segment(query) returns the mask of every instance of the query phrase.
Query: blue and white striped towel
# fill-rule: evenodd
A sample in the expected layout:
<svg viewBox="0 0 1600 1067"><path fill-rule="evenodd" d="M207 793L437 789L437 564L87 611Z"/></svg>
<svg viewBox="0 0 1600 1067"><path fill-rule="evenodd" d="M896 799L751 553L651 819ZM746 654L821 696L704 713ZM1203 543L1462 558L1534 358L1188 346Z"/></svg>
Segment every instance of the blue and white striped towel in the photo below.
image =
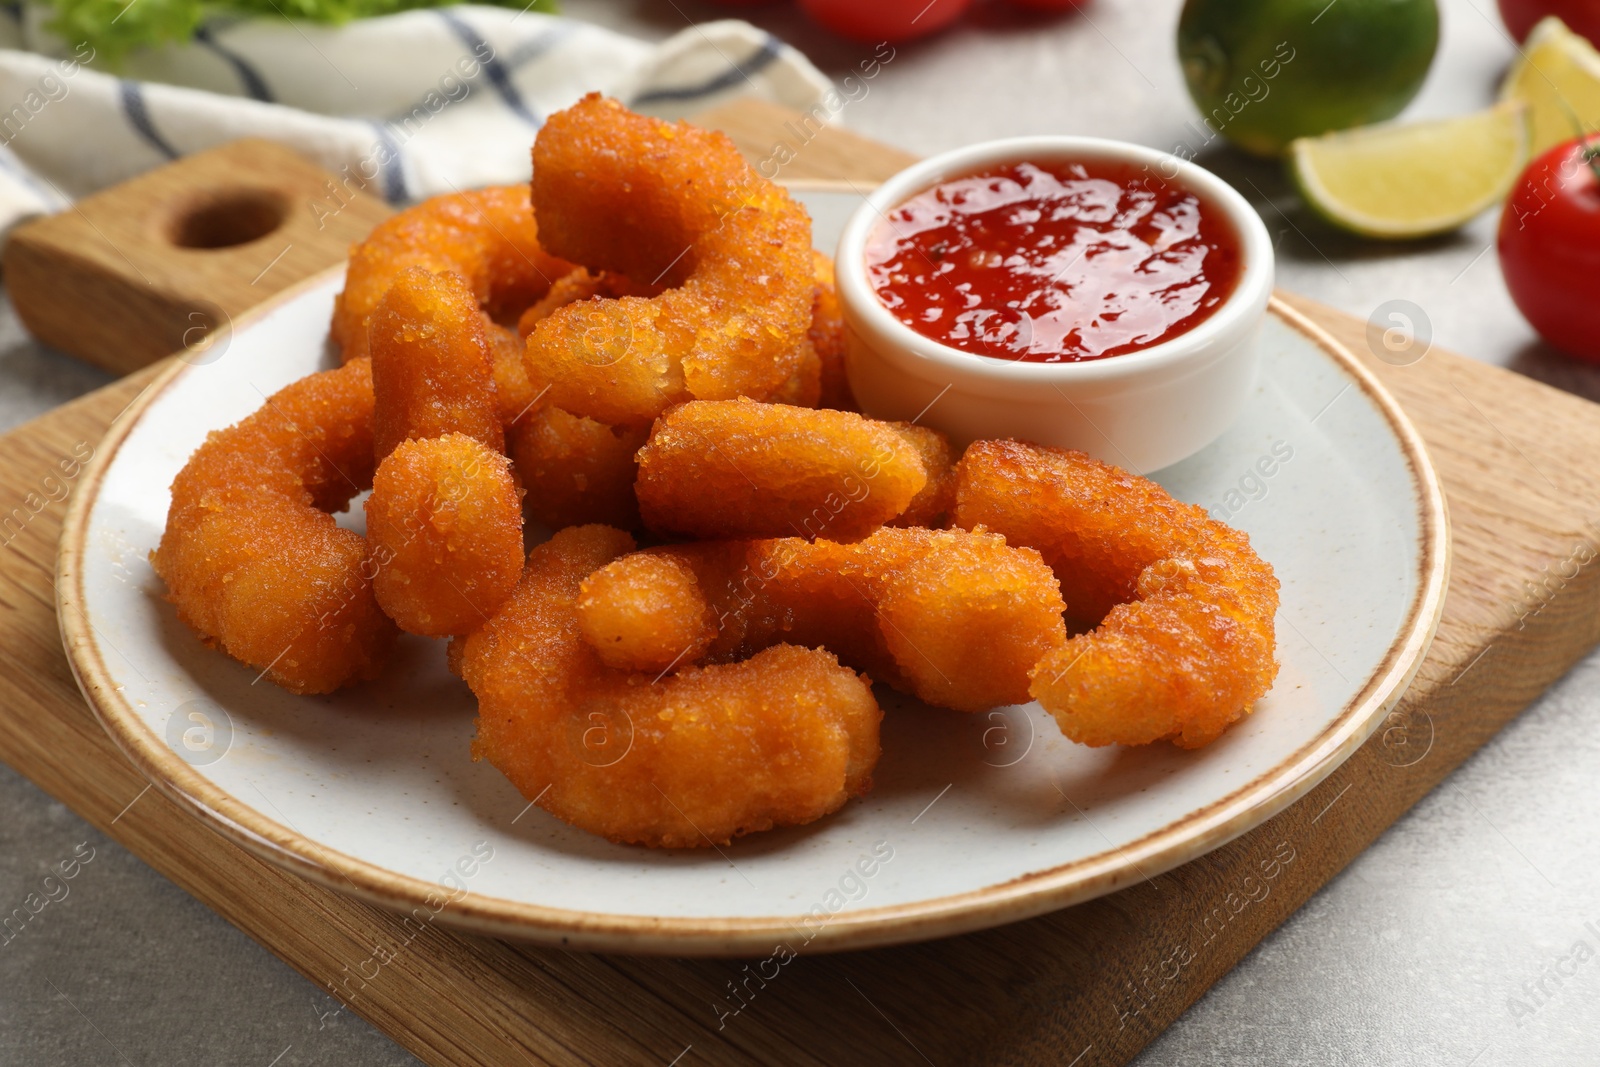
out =
<svg viewBox="0 0 1600 1067"><path fill-rule="evenodd" d="M748 94L808 111L829 92L830 83L802 54L741 20L724 20L693 26L656 45L577 20L487 6L463 5L361 20L339 28L279 19L211 20L189 45L144 50L128 57L121 78L91 68L92 50L55 38L41 27L48 14L33 6L8 6L0 11L0 235L27 217L61 209L74 199L185 154L244 136L264 137L291 146L335 172L364 172L393 204L481 185L527 180L530 143L544 116L597 89L641 111L673 119Z"/></svg>

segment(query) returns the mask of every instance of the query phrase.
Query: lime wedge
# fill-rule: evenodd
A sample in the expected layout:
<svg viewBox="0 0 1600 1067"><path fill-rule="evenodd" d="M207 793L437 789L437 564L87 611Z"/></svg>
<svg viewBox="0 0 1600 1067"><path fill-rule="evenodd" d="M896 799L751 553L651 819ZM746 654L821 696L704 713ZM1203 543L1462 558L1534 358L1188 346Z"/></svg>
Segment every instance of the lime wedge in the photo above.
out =
<svg viewBox="0 0 1600 1067"><path fill-rule="evenodd" d="M1530 109L1531 153L1536 156L1556 145L1600 129L1600 54L1588 40L1570 30L1558 17L1550 16L1540 21L1531 32L1518 59L1501 86L1501 99L1526 101Z"/></svg>
<svg viewBox="0 0 1600 1067"><path fill-rule="evenodd" d="M1334 224L1360 234L1382 238L1412 238L1446 232L1464 224L1506 196L1529 159L1525 104L1509 101L1482 112L1438 121L1374 126L1293 141L1290 150L1291 173L1308 205Z"/></svg>

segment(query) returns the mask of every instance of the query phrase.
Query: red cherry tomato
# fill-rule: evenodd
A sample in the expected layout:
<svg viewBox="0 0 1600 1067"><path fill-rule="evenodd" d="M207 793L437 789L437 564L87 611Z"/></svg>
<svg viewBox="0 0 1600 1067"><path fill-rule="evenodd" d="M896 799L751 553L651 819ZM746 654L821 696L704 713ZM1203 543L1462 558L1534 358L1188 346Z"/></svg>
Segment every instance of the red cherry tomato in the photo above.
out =
<svg viewBox="0 0 1600 1067"><path fill-rule="evenodd" d="M1053 12L1062 12L1076 9L1087 4L1089 0L1008 0L1012 6L1038 11Z"/></svg>
<svg viewBox="0 0 1600 1067"><path fill-rule="evenodd" d="M1600 177L1592 166L1600 160L1600 136L1559 146L1536 159L1523 173L1503 212L1498 235L1498 248L1502 271L1514 302L1533 327L1553 346L1581 359L1600 362Z"/></svg>
<svg viewBox="0 0 1600 1067"><path fill-rule="evenodd" d="M1592 42L1600 46L1600 0L1499 0L1500 11L1507 28L1519 42L1525 40L1532 27L1545 16L1556 15L1573 31L1586 37Z"/></svg>
<svg viewBox="0 0 1600 1067"><path fill-rule="evenodd" d="M836 0L800 0L800 7L813 19L832 32L864 43L899 42L929 34L946 26L960 17L970 5L971 0Z"/></svg>

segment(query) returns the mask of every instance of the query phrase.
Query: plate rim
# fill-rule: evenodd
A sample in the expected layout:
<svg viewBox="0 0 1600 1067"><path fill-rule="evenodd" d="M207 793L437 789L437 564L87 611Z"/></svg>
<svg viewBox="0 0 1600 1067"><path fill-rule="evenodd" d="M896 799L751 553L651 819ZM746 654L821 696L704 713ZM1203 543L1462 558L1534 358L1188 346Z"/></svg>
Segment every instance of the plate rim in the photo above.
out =
<svg viewBox="0 0 1600 1067"><path fill-rule="evenodd" d="M1090 900L1196 859L1274 817L1317 786L1363 744L1405 691L1426 656L1442 614L1452 555L1444 491L1419 433L1381 382L1350 350L1274 291L1268 310L1304 336L1354 380L1384 416L1411 473L1419 515L1419 591L1384 658L1327 727L1289 756L1221 798L1122 846L985 887L921 901L836 914L818 928L807 930L804 915L684 918L587 912L468 892L436 912L430 921L471 933L595 952L716 956L760 954L799 935L810 954L923 941L1003 925ZM180 758L140 717L118 690L89 622L82 583L89 525L106 472L144 413L191 366L170 356L172 365L160 372L111 424L75 489L63 525L56 566L57 619L73 676L101 726L150 783L221 835L255 856L340 893L399 912L439 899L439 885L330 849L244 803ZM306 278L238 317L234 330L250 326L344 271L342 263Z"/></svg>

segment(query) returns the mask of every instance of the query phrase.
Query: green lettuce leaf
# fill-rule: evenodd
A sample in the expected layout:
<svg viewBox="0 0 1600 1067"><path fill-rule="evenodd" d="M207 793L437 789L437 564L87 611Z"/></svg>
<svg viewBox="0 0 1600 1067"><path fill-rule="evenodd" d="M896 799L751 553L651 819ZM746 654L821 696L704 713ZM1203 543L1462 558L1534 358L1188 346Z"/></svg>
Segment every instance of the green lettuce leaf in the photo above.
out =
<svg viewBox="0 0 1600 1067"><path fill-rule="evenodd" d="M64 38L73 49L86 42L95 52L96 63L115 69L127 52L135 47L186 43L206 18L217 16L264 16L336 24L342 24L358 18L390 14L408 9L446 6L458 0L220 0L48 0L55 13L47 28ZM499 6L552 13L557 9L555 0L477 0Z"/></svg>

